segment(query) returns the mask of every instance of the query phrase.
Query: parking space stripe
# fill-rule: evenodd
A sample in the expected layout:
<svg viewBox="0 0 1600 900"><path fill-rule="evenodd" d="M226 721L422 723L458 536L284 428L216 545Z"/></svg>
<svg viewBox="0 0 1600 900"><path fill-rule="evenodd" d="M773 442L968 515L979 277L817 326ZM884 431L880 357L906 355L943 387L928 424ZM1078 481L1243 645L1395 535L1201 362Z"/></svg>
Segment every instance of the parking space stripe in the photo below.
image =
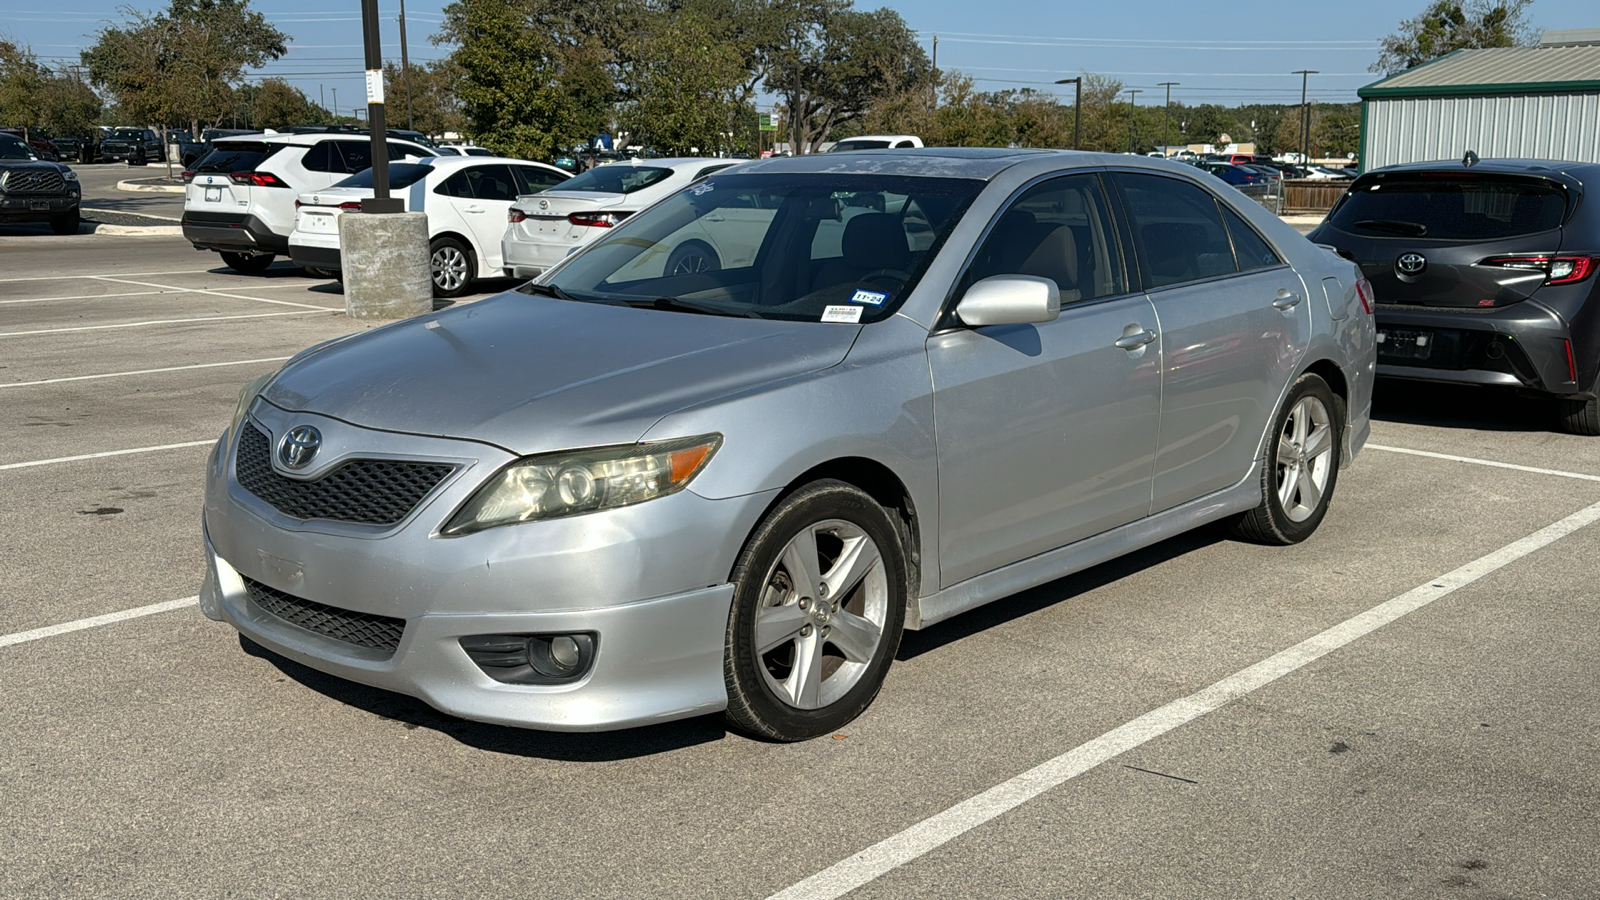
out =
<svg viewBox="0 0 1600 900"><path fill-rule="evenodd" d="M11 278L0 278L0 284L7 283L14 283L82 279L92 279L102 277L93 275L55 275L53 276L34 276ZM200 270L186 270L147 272L121 273L121 277L138 277L168 275L197 274L208 274L212 270L206 269Z"/></svg>
<svg viewBox="0 0 1600 900"><path fill-rule="evenodd" d="M1247 695L1570 534L1600 519L1600 503L1593 504L1551 525L1376 606L1283 651L1131 721L916 824L769 897L768 900L833 900L937 849L961 835L1102 764Z"/></svg>
<svg viewBox="0 0 1600 900"><path fill-rule="evenodd" d="M147 291L104 294L15 299L0 300L0 305L5 305L80 300L94 300L114 298L157 295L172 292L163 290Z"/></svg>
<svg viewBox="0 0 1600 900"><path fill-rule="evenodd" d="M0 635L0 648L141 617L193 606L199 601L197 595L185 598L162 602L145 606L6 635Z"/></svg>
<svg viewBox="0 0 1600 900"><path fill-rule="evenodd" d="M56 378L24 382L0 383L0 389L26 387L80 381L191 370L285 361L289 356L278 357L158 368Z"/></svg>
<svg viewBox="0 0 1600 900"><path fill-rule="evenodd" d="M308 315L316 312L329 313L342 312L342 310L322 308L281 312L169 319L126 323L11 332L0 332L0 338L8 337L41 335L151 326L156 325L247 319L297 315Z"/></svg>
<svg viewBox="0 0 1600 900"><path fill-rule="evenodd" d="M299 307L309 309L335 311L343 311L342 308L327 307L290 301L256 297L201 288L180 288L152 283L136 281L110 276L94 276L101 281L149 287L166 288L176 291L265 303Z"/></svg>
<svg viewBox="0 0 1600 900"><path fill-rule="evenodd" d="M211 439L128 449L108 451L49 459L4 464L0 464L0 471L26 468L63 463L128 455L208 445L215 443L216 437Z"/></svg>
<svg viewBox="0 0 1600 900"><path fill-rule="evenodd" d="M1469 464L1479 465L1537 474L1600 482L1600 475L1595 475L1527 466L1477 458L1466 457L1427 451L1374 444L1369 443L1364 446L1368 449Z"/></svg>

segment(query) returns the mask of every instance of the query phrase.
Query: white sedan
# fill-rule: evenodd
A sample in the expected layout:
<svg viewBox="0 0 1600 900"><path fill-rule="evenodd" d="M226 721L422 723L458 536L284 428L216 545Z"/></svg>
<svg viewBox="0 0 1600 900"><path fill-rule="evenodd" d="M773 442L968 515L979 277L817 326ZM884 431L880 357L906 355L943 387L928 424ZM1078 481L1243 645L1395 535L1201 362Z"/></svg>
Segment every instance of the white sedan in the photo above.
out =
<svg viewBox="0 0 1600 900"><path fill-rule="evenodd" d="M474 279L501 276L500 240L508 213L517 197L532 195L569 180L570 174L553 166L522 160L473 156L448 156L389 164L389 178L392 195L404 200L406 210L426 212L428 221L434 295L451 298L466 292ZM360 208L361 200L375 196L370 168L325 189L301 194L296 202L295 228L288 241L291 260L305 268L340 272L339 215Z"/></svg>
<svg viewBox="0 0 1600 900"><path fill-rule="evenodd" d="M671 158L663 159L635 159L599 166L533 198L521 198L511 207L501 243L504 275L530 279L554 265L574 250L595 239L627 217L711 173L736 165L740 160L712 158ZM675 261L696 268L719 268L721 263L703 255L693 260Z"/></svg>

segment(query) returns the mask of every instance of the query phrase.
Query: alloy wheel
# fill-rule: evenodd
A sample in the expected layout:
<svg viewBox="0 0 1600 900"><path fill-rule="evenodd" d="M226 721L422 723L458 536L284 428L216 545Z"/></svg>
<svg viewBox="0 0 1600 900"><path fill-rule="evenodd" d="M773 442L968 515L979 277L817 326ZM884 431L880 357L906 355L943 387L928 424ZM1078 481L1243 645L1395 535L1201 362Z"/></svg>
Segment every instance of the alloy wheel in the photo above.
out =
<svg viewBox="0 0 1600 900"><path fill-rule="evenodd" d="M1334 446L1334 431L1327 406L1316 396L1308 395L1300 398L1291 409L1279 438L1276 455L1278 500L1288 520L1299 523L1309 519L1322 505L1332 469Z"/></svg>

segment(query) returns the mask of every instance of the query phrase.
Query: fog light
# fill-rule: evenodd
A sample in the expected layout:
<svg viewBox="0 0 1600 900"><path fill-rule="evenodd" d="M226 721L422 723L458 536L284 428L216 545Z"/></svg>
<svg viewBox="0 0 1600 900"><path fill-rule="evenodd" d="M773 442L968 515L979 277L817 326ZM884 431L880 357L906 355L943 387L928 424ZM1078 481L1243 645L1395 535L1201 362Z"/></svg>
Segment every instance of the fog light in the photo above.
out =
<svg viewBox="0 0 1600 900"><path fill-rule="evenodd" d="M501 634L468 636L458 639L462 648L485 674L497 681L510 684L560 684L575 681L584 676L593 665L597 636L591 633L558 634Z"/></svg>
<svg viewBox="0 0 1600 900"><path fill-rule="evenodd" d="M576 669L581 661L580 650L576 642L571 636L561 635L552 639L550 645L550 655L552 659L560 668L568 670Z"/></svg>

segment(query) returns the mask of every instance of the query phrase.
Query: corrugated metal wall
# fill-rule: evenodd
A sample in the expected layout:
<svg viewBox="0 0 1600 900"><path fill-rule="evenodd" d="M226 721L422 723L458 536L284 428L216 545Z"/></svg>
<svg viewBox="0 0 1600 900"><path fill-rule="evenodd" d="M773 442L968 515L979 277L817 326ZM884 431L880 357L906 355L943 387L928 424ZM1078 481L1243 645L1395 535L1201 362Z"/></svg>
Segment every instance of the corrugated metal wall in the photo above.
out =
<svg viewBox="0 0 1600 900"><path fill-rule="evenodd" d="M1600 92L1467 97L1383 98L1367 101L1362 166L1365 170L1393 164L1434 160L1459 160L1470 149L1481 157L1530 158L1600 162Z"/></svg>

